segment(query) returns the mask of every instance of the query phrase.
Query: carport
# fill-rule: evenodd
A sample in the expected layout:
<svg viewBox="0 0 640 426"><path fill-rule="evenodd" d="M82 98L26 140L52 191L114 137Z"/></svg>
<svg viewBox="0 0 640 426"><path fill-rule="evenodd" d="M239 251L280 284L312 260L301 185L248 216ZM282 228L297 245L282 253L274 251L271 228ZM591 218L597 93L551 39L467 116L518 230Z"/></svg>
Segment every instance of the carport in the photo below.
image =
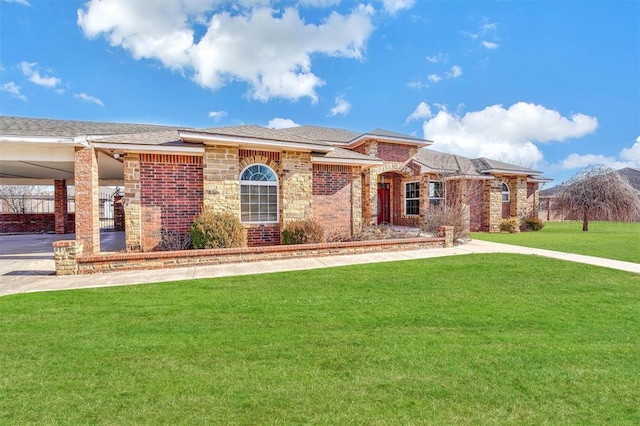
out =
<svg viewBox="0 0 640 426"><path fill-rule="evenodd" d="M85 254L100 253L99 186L123 186L124 180L122 153L113 150L97 148L88 141L108 136L170 129L163 126L144 125L121 123L108 123L56 120L1 116L0 121L0 185L44 185L53 186L55 201L54 209L56 234L75 234L75 240L83 244ZM72 230L68 223L67 194L69 186L74 186L75 198L75 226Z"/></svg>

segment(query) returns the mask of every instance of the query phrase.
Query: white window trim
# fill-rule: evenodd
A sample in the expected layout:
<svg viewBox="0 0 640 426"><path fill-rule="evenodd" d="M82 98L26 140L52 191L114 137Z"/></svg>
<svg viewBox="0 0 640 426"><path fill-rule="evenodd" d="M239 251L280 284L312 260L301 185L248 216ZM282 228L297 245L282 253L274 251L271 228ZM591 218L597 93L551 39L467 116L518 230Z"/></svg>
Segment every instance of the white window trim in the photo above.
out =
<svg viewBox="0 0 640 426"><path fill-rule="evenodd" d="M238 195L240 206L240 210L239 214L241 223L249 225L264 224L279 224L280 202L280 190L278 176L274 169L266 164L262 163L252 163L241 170L239 177L241 178L245 171L253 166L260 165L268 168L273 174L275 178L275 181L252 181L239 179L240 190ZM242 221L242 187L243 185L262 186L276 186L276 221Z"/></svg>
<svg viewBox="0 0 640 426"><path fill-rule="evenodd" d="M430 202L433 200L439 200L438 206L445 199L445 193L446 189L445 182L441 180L430 180L429 182L428 193L427 195L428 197L430 207L435 205ZM441 187L442 191L442 195L439 197L432 197L431 194L431 185L432 183L437 184L435 183L439 183Z"/></svg>
<svg viewBox="0 0 640 426"><path fill-rule="evenodd" d="M507 183L506 182L502 182L501 189L501 199L503 203L507 203L510 202L510 189ZM504 197L506 193L506 201ZM506 187L506 191L505 189Z"/></svg>
<svg viewBox="0 0 640 426"><path fill-rule="evenodd" d="M420 215L420 182L418 181L410 181L408 182L404 182L404 215L406 216L410 216L414 217ZM406 197L407 191L407 185L410 184L414 184L417 183L418 185L418 198L408 198ZM411 214L407 213L407 201L409 201L410 200L418 200L418 213L416 214Z"/></svg>

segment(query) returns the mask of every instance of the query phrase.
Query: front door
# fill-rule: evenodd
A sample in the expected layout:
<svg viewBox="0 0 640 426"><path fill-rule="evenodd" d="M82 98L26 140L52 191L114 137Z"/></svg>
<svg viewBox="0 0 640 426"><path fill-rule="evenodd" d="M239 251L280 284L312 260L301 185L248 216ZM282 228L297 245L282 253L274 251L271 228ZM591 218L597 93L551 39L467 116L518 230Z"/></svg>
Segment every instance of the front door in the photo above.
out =
<svg viewBox="0 0 640 426"><path fill-rule="evenodd" d="M378 186L378 224L390 223L390 183L379 183Z"/></svg>

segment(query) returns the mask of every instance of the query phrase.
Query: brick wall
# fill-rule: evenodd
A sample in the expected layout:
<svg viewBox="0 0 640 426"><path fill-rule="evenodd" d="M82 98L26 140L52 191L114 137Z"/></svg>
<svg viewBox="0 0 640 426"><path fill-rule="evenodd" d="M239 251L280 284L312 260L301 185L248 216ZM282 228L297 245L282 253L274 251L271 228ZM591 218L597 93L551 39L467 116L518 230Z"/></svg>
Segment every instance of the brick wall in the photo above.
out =
<svg viewBox="0 0 640 426"><path fill-rule="evenodd" d="M469 181L467 184L467 201L469 206L470 218L470 231L475 232L481 231L485 222L485 216L484 218L485 211L483 202L484 198L483 190L484 182L482 181Z"/></svg>
<svg viewBox="0 0 640 426"><path fill-rule="evenodd" d="M246 225L247 235L247 243L248 247L257 247L275 245L279 245L281 241L280 224L265 224L263 225Z"/></svg>
<svg viewBox="0 0 640 426"><path fill-rule="evenodd" d="M203 171L202 158L197 156L148 154L140 154L140 193L142 209L142 250L146 251L155 249L160 240L160 230L164 229L181 234L188 233L195 217L201 212L203 196Z"/></svg>
<svg viewBox="0 0 640 426"><path fill-rule="evenodd" d="M0 233L48 233L55 232L56 228L55 213L45 213L43 214L0 214ZM68 212L66 224L69 233L72 233L75 225L75 214Z"/></svg>
<svg viewBox="0 0 640 426"><path fill-rule="evenodd" d="M385 161L398 162L404 162L410 158L416 151L415 147L408 145L386 143L382 142L377 142L377 157Z"/></svg>
<svg viewBox="0 0 640 426"><path fill-rule="evenodd" d="M328 165L313 165L313 219L323 227L327 238L350 236L352 232L352 184L353 174L350 166Z"/></svg>
<svg viewBox="0 0 640 426"><path fill-rule="evenodd" d="M404 178L401 174L391 173L392 180L391 191L391 223L395 225L416 227L420 225L420 216L409 215L409 216L405 215L405 182L420 182L420 177L412 177ZM423 193L419 195L423 198Z"/></svg>

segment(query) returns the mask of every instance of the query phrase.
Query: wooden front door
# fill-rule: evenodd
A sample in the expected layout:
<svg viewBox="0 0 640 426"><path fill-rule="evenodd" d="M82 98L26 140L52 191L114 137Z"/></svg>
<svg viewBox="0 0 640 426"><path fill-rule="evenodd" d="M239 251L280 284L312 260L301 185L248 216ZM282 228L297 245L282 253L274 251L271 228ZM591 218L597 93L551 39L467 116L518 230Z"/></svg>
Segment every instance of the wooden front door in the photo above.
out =
<svg viewBox="0 0 640 426"><path fill-rule="evenodd" d="M390 183L379 183L378 186L378 224L390 223Z"/></svg>

